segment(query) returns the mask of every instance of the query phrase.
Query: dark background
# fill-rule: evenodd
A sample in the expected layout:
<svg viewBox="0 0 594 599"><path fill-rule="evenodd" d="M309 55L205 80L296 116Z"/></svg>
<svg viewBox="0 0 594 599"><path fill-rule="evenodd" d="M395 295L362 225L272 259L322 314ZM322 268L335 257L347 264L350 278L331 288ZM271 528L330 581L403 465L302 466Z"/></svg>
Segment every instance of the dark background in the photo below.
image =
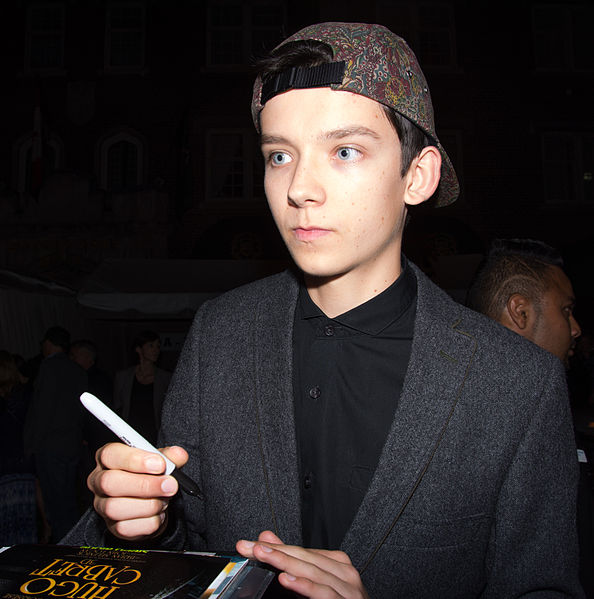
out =
<svg viewBox="0 0 594 599"><path fill-rule="evenodd" d="M267 210L262 186L262 166L250 113L253 59L304 25L329 20L379 22L406 38L417 55L429 82L436 114L437 132L458 171L462 196L451 208L415 210L405 236L406 253L453 296L461 298L477 261L492 237L530 237L544 240L562 250L578 297L577 314L584 328L591 328L594 291L591 274L594 202L594 120L593 113L594 49L590 29L594 19L593 2L538 2L240 1L88 0L35 1L3 2L0 11L0 131L0 347L31 357L45 328L57 323L98 342L104 366L111 370L126 365L129 340L141 328L155 328L165 340L164 364L173 366L194 306L208 296L285 265L287 257ZM151 311L157 293L180 301ZM37 139L42 158L35 163Z"/></svg>

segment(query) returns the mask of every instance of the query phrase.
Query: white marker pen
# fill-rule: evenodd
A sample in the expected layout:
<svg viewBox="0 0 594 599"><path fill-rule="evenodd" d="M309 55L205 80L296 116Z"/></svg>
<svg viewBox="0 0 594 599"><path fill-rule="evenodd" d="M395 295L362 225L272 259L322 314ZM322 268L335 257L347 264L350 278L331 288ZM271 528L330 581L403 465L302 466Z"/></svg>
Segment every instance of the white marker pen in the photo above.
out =
<svg viewBox="0 0 594 599"><path fill-rule="evenodd" d="M191 495L203 500L203 495L198 486L193 480L176 468L175 464L136 431L119 416L94 395L88 392L84 392L79 398L84 407L106 426L127 445L133 447L141 449L158 454L165 460L166 464L165 474L173 476L178 482L182 490Z"/></svg>

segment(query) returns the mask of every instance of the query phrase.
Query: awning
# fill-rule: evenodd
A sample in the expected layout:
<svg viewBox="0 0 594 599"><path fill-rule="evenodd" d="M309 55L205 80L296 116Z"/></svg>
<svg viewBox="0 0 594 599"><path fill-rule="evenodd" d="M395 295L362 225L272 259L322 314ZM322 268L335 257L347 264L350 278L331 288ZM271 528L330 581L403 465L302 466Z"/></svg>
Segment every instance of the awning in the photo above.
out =
<svg viewBox="0 0 594 599"><path fill-rule="evenodd" d="M109 318L123 317L138 318L191 318L199 306L205 301L235 287L284 270L288 265L286 261L276 260L106 260L85 280L78 294L78 303L98 317Z"/></svg>

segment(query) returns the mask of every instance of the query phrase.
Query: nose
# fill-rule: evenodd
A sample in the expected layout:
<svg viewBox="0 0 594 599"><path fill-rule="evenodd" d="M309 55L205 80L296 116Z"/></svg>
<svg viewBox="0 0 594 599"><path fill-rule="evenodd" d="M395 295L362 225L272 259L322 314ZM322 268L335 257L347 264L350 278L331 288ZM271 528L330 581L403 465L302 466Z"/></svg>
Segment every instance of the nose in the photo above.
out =
<svg viewBox="0 0 594 599"><path fill-rule="evenodd" d="M324 188L321 182L320 174L313 159L305 157L301 157L296 164L293 173L287 193L287 197L289 204L298 207L303 207L323 203L325 199L325 195Z"/></svg>
<svg viewBox="0 0 594 599"><path fill-rule="evenodd" d="M581 329L577 321L572 314L570 322L571 326L571 334L574 339L577 339L581 334Z"/></svg>

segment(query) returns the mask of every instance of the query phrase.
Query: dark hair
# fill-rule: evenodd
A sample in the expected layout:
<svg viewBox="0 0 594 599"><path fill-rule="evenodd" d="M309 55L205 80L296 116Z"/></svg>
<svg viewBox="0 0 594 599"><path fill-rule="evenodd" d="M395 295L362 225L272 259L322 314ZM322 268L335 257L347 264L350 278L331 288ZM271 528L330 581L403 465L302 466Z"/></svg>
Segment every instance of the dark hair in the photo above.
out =
<svg viewBox="0 0 594 599"><path fill-rule="evenodd" d="M259 74L264 82L273 76L286 69L294 67L312 67L331 62L333 58L333 50L328 44L314 40L299 40L286 43L271 52L269 56L257 61L256 66ZM389 106L382 105L384 112L397 133L401 146L401 178L407 173L414 158L420 153L423 148L432 144L429 138L418 126Z"/></svg>
<svg viewBox="0 0 594 599"><path fill-rule="evenodd" d="M541 304L542 295L550 287L550 267L564 268L563 259L557 250L541 241L528 239L496 239L492 243L486 256L479 267L467 294L467 306L496 320L500 317L510 296L516 292L530 299L538 309Z"/></svg>
<svg viewBox="0 0 594 599"><path fill-rule="evenodd" d="M61 347L64 352L68 352L70 341L70 334L67 330L62 327L58 326L53 326L48 329L45 333L42 341L49 340L54 346Z"/></svg>
<svg viewBox="0 0 594 599"><path fill-rule="evenodd" d="M137 348L142 348L143 344L150 343L161 339L160 338L159 335L155 332L151 330L144 330L136 335L133 341L132 348L132 352L133 360L138 364L140 360L139 352L137 352Z"/></svg>
<svg viewBox="0 0 594 599"><path fill-rule="evenodd" d="M142 347L145 343L152 342L159 339L159 335L155 332L150 330L144 330L136 335L133 341L133 351L138 347Z"/></svg>

